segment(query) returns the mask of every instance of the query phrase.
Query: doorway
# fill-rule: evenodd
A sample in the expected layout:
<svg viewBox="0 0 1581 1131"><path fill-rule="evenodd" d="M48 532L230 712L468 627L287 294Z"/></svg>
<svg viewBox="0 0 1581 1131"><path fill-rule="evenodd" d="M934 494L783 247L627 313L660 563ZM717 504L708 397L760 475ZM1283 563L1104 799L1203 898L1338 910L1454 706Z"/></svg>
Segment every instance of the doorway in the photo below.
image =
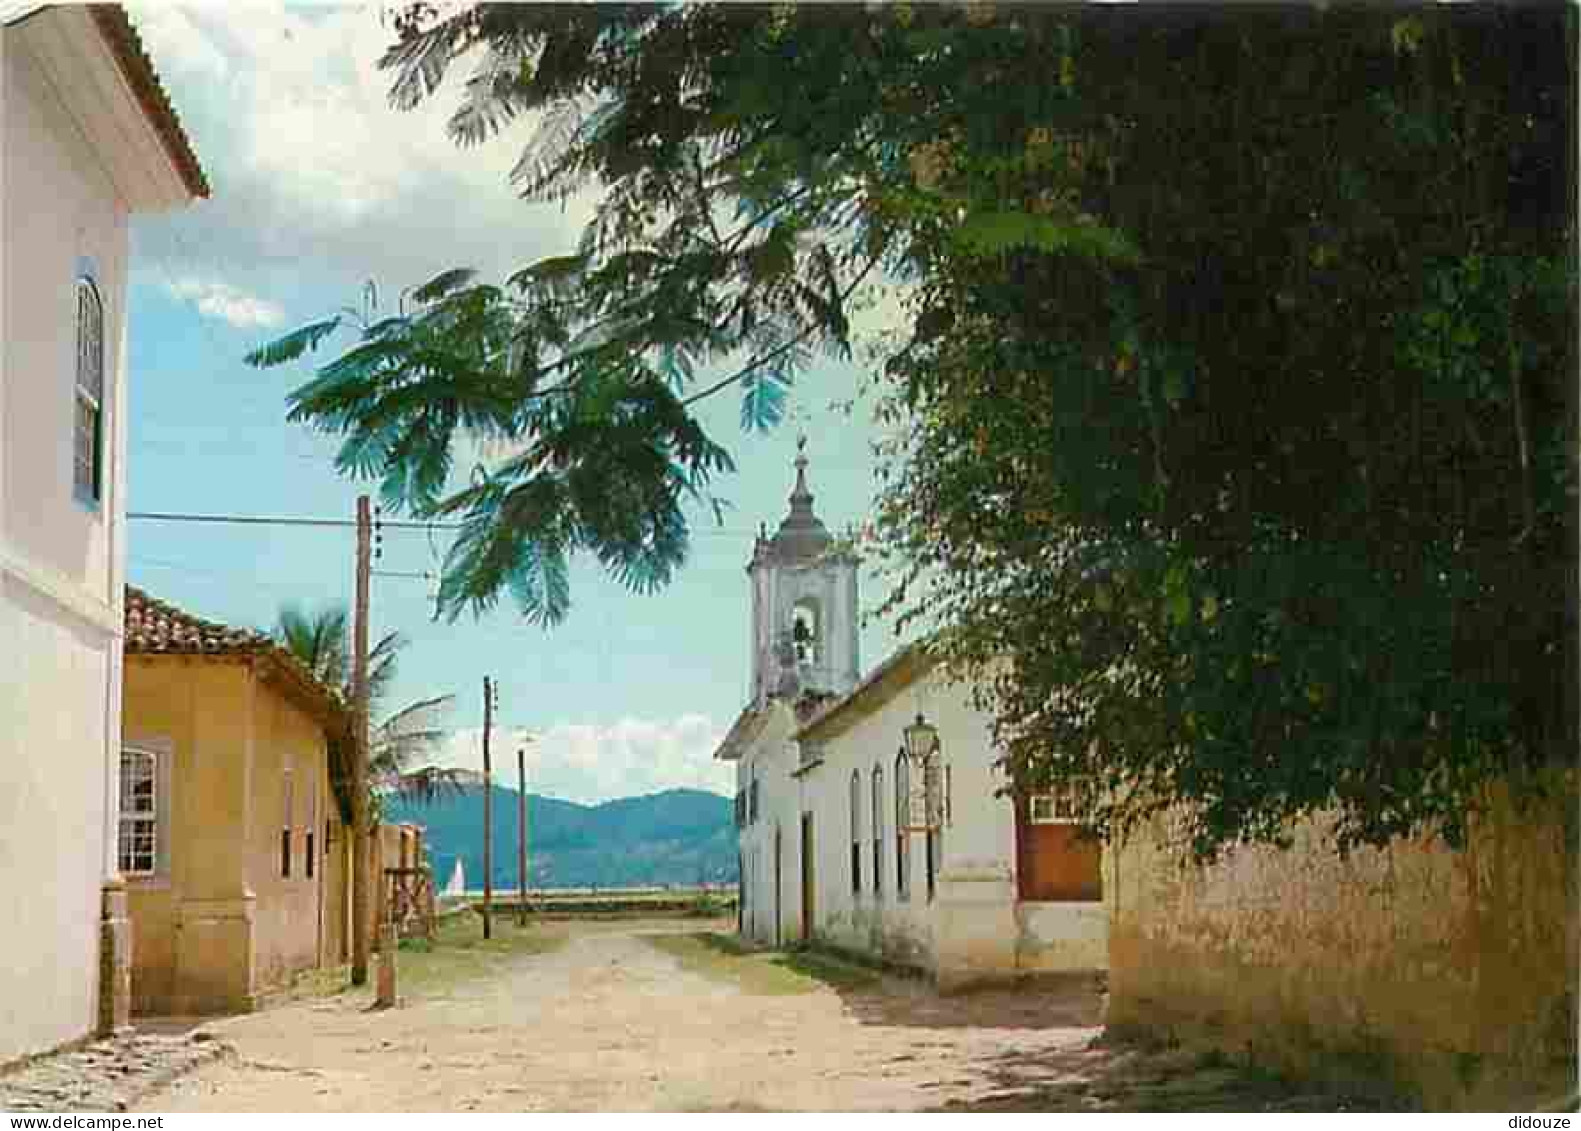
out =
<svg viewBox="0 0 1581 1131"><path fill-rule="evenodd" d="M813 935L815 919L815 869L813 813L803 813L801 818L802 906L802 941L810 941Z"/></svg>
<svg viewBox="0 0 1581 1131"><path fill-rule="evenodd" d="M776 947L782 946L782 855L782 830L777 824L774 831L773 866L773 881L774 887L773 910L773 942Z"/></svg>

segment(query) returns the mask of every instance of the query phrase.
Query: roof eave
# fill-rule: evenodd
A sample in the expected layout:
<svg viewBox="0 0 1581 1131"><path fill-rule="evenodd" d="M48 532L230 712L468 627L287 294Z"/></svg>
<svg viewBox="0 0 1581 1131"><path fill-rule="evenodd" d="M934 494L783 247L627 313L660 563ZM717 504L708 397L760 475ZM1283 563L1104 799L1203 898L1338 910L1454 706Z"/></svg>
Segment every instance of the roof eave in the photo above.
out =
<svg viewBox="0 0 1581 1131"><path fill-rule="evenodd" d="M849 693L826 707L794 732L793 738L799 742L824 736L835 724L848 716L873 696L882 693L885 701L933 669L941 661L919 644L910 644L899 650L874 669Z"/></svg>
<svg viewBox="0 0 1581 1131"><path fill-rule="evenodd" d="M121 4L90 4L87 8L100 35L108 47L125 81L188 196L187 204L191 199L208 199L211 194L211 188L200 162L138 33Z"/></svg>
<svg viewBox="0 0 1581 1131"><path fill-rule="evenodd" d="M159 212L186 206L210 194L209 184L134 28L121 5L55 5L17 11L6 24L17 48L25 51L37 62L92 153L97 157L126 208L133 213Z"/></svg>

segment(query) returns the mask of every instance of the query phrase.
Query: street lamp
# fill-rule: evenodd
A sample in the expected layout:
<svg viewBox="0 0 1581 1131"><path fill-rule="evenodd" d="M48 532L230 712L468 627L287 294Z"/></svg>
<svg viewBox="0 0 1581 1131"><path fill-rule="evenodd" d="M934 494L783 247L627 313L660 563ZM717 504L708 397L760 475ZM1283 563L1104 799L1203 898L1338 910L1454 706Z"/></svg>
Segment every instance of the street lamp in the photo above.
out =
<svg viewBox="0 0 1581 1131"><path fill-rule="evenodd" d="M920 711L914 722L903 729L903 740L908 759L914 766L924 766L929 758L936 752L939 746L938 730L926 720Z"/></svg>

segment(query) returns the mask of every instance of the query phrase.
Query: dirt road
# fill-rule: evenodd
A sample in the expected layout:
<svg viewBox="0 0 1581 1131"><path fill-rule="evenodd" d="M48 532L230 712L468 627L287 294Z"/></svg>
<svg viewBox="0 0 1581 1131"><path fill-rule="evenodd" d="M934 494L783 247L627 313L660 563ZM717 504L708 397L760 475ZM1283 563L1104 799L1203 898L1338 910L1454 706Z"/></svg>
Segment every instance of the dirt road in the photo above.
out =
<svg viewBox="0 0 1581 1131"><path fill-rule="evenodd" d="M1095 993L995 993L941 999L917 982L878 978L857 968L779 955L740 954L696 921L540 927L560 935L534 953L403 956L404 1001L394 1010L373 1011L365 991L300 1000L207 1027L238 1054L143 1100L145 1111L913 1110L945 1106L1038 1109L1313 1106L1222 1070L1092 1046L1102 1007Z"/></svg>

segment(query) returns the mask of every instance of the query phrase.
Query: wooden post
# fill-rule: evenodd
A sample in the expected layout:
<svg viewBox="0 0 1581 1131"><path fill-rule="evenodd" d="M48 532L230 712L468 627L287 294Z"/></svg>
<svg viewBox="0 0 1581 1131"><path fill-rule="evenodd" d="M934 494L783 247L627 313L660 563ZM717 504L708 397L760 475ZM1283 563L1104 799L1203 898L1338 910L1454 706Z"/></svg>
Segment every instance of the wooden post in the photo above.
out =
<svg viewBox="0 0 1581 1131"><path fill-rule="evenodd" d="M396 1005L398 997L397 990L396 954L398 946L397 928L387 917L380 927L380 952L378 974L376 989L376 1005L381 1008L390 1008Z"/></svg>
<svg viewBox="0 0 1581 1131"><path fill-rule="evenodd" d="M369 593L371 569L371 521L369 496L363 495L357 498L356 517L357 532L353 658L353 677L352 840L352 887L353 909L351 978L354 985L365 985L368 978L371 894L368 786L368 712Z"/></svg>
<svg viewBox="0 0 1581 1131"><path fill-rule="evenodd" d="M492 935L492 791L490 737L493 702L492 683L489 677L484 676L483 774L484 784L483 825L483 865L484 873L483 934L485 939L490 939Z"/></svg>
<svg viewBox="0 0 1581 1131"><path fill-rule="evenodd" d="M525 777L525 750L518 748L518 766L519 788L518 813L518 925L525 928L527 921L527 819L528 807Z"/></svg>

